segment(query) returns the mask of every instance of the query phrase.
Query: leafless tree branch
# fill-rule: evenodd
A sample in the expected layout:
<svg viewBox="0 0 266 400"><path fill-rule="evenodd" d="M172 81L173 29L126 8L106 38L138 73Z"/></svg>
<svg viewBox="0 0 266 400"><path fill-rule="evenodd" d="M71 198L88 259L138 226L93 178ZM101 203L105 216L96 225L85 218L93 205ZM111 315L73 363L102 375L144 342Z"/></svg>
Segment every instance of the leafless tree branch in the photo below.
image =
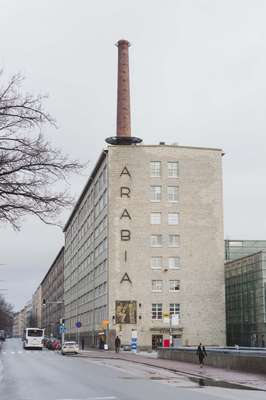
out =
<svg viewBox="0 0 266 400"><path fill-rule="evenodd" d="M43 105L44 96L35 96L21 93L21 86L24 78L19 74L13 76L6 85L0 86L0 222L11 224L14 229L19 229L21 218L27 215L32 215L36 216L45 223L57 225L60 211L73 204L73 200L68 190L58 190L58 182L65 182L70 174L79 173L84 166L80 162L62 154L61 150L53 148L50 143L46 141L40 129L46 124L55 126L55 120L44 110ZM0 71L0 83L4 76Z"/></svg>

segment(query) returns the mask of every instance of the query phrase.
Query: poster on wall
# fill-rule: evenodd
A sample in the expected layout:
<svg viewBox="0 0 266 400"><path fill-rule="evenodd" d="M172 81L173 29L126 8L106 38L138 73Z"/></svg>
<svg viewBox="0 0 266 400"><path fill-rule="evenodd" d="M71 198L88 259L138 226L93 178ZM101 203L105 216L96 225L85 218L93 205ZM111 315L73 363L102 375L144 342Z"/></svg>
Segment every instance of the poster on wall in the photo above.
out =
<svg viewBox="0 0 266 400"><path fill-rule="evenodd" d="M136 301L116 301L116 324L136 324L137 320L137 308Z"/></svg>

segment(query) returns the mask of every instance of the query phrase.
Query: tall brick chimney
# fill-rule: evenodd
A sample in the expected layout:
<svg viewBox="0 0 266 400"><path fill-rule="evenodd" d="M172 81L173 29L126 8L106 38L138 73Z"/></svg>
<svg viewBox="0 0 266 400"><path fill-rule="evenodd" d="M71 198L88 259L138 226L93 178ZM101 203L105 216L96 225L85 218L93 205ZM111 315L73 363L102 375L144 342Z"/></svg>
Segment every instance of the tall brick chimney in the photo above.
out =
<svg viewBox="0 0 266 400"><path fill-rule="evenodd" d="M118 52L118 69L117 92L117 136L107 138L106 142L110 144L117 144L124 145L140 143L143 140L138 138L131 136L131 127L130 104L130 94L129 71L129 59L128 50L130 43L126 40L122 39L117 42Z"/></svg>
<svg viewBox="0 0 266 400"><path fill-rule="evenodd" d="M131 136L131 129L130 106L130 95L129 72L129 62L128 49L130 45L129 41L124 40L120 40L117 44L118 50L118 69L117 92L117 136Z"/></svg>

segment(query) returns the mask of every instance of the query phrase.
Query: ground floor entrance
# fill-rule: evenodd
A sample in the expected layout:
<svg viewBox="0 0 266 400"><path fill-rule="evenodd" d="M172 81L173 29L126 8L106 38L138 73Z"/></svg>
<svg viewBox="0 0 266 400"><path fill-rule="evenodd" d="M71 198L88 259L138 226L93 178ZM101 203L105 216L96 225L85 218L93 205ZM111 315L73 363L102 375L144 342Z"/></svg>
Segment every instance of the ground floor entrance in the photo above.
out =
<svg viewBox="0 0 266 400"><path fill-rule="evenodd" d="M152 335L152 350L157 350L158 347L162 347L163 343L163 335Z"/></svg>

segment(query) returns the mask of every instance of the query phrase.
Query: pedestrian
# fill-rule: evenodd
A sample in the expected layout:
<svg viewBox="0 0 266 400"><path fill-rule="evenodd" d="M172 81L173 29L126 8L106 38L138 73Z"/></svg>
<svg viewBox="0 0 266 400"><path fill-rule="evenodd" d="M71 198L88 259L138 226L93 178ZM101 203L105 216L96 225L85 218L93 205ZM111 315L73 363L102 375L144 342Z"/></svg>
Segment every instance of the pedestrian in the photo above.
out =
<svg viewBox="0 0 266 400"><path fill-rule="evenodd" d="M84 350L85 342L84 337L82 337L81 341L81 345L83 351Z"/></svg>
<svg viewBox="0 0 266 400"><path fill-rule="evenodd" d="M115 340L115 349L116 353L119 353L121 342L119 337L117 336Z"/></svg>
<svg viewBox="0 0 266 400"><path fill-rule="evenodd" d="M207 355L207 353L205 347L205 346L200 343L197 349L197 353L196 354L198 355L200 367L202 368L203 367L203 363L204 359Z"/></svg>
<svg viewBox="0 0 266 400"><path fill-rule="evenodd" d="M261 342L261 347L265 347L265 342L264 335L262 335Z"/></svg>

